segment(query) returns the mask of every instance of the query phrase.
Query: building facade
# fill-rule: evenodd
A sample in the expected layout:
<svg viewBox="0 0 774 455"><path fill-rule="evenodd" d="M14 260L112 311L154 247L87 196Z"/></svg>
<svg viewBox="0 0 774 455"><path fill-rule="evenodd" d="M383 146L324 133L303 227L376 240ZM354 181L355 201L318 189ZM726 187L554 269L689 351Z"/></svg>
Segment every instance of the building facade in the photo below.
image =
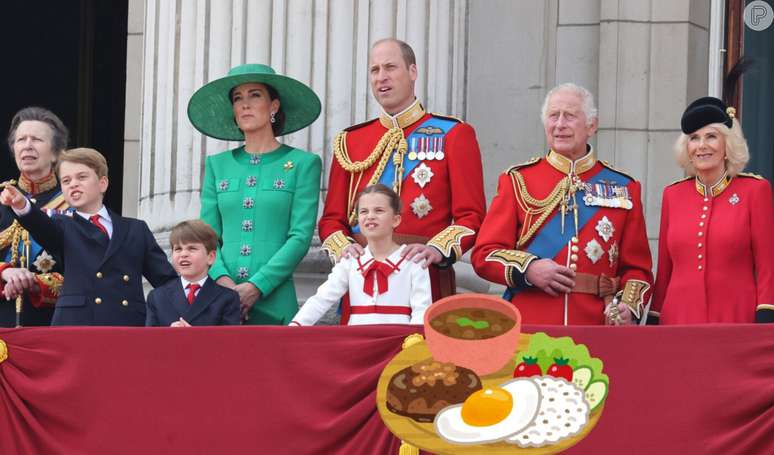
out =
<svg viewBox="0 0 774 455"><path fill-rule="evenodd" d="M177 221L198 216L204 157L235 145L203 137L191 127L185 112L191 93L208 81L225 75L229 68L245 62L268 63L277 71L307 82L321 98L322 116L309 128L285 137L285 142L321 155L324 165L323 190L332 156L331 142L338 130L376 116L379 108L370 94L367 72L368 46L378 39L393 36L408 42L416 50L419 75L416 92L428 110L461 117L476 128L484 165L487 200L493 198L498 174L509 166L546 153L539 108L548 89L559 83L573 81L590 89L597 97L600 127L594 143L600 157L631 173L642 182L648 232L654 254L657 241L661 195L664 186L683 176L673 159L671 148L678 135L680 115L690 101L705 94L719 95L725 55L723 45L726 34L726 2L719 0L539 0L524 1L410 0L192 0L188 1L130 0L127 54L127 80L123 206L125 214L144 218L166 245L165 234ZM329 267L317 240L298 271L299 299L303 301L324 278ZM480 280L465 263L458 265L460 286L468 290L500 292Z"/></svg>

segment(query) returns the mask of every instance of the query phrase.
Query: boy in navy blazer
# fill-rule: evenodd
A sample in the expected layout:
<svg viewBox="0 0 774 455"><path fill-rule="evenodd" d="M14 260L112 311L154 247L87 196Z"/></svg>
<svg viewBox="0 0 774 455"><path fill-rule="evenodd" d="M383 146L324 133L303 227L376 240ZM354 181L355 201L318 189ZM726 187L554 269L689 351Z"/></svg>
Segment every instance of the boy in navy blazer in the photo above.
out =
<svg viewBox="0 0 774 455"><path fill-rule="evenodd" d="M60 155L57 170L65 199L74 211L66 215L55 215L50 218L40 210L30 210L31 204L14 186L6 186L0 197L0 203L12 207L19 221L45 249L59 255L64 260L64 283L55 306L52 325L81 325L144 326L146 317L146 306L142 283L143 275L155 288L178 277L144 221L123 217L103 206L103 197L108 185L106 160L97 150L83 148L67 150Z"/></svg>
<svg viewBox="0 0 774 455"><path fill-rule="evenodd" d="M151 291L148 297L146 326L163 326L182 327L212 325L238 325L240 321L240 304L239 295L234 291L219 285L208 276L209 269L215 261L217 245L217 235L210 226L199 220L182 221L173 228L170 234L170 242L172 249L172 263L181 278L169 282Z"/></svg>

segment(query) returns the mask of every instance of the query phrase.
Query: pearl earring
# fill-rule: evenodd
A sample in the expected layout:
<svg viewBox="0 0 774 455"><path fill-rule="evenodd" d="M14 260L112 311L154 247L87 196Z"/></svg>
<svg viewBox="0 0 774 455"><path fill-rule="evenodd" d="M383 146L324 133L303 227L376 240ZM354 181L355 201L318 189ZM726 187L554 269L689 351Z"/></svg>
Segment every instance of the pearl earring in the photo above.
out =
<svg viewBox="0 0 774 455"><path fill-rule="evenodd" d="M275 112L271 112L270 121L271 123L275 123L276 121L275 116Z"/></svg>

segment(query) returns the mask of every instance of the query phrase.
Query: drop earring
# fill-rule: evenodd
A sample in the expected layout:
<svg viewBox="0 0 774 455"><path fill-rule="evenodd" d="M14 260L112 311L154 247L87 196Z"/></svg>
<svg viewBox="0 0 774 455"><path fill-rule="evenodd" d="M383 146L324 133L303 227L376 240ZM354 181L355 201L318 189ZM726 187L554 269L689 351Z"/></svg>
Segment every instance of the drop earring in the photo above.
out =
<svg viewBox="0 0 774 455"><path fill-rule="evenodd" d="M275 112L271 112L270 119L270 121L272 124L276 122L275 116Z"/></svg>

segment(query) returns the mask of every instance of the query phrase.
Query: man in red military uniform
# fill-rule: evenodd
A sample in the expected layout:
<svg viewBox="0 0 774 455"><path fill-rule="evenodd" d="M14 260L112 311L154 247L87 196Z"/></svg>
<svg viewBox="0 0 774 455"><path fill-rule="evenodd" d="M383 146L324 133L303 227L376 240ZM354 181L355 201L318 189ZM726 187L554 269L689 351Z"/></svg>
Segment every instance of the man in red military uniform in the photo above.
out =
<svg viewBox="0 0 774 455"><path fill-rule="evenodd" d="M498 190L480 230L472 256L474 268L479 275L491 281L507 285L506 297L519 308L525 323L540 324L625 324L641 316L652 285L651 259L642 209L640 183L598 159L587 141L597 130L597 117L592 96L586 89L573 84L563 84L550 91L543 106L543 120L549 151L545 157L512 167L499 177Z"/></svg>
<svg viewBox="0 0 774 455"><path fill-rule="evenodd" d="M396 237L400 243L409 243L404 257L430 267L434 299L454 292L453 270L450 265L472 247L485 212L481 157L474 130L470 125L453 118L427 113L414 94L417 71L413 50L404 42L392 38L374 43L369 60L369 74L372 92L383 111L379 118L348 128L336 137L327 195L323 214L319 222L319 233L324 242L322 246L335 261L343 255L359 255L364 251L357 243L359 228L356 224L355 199L360 190L369 184L383 183L397 191L402 201L402 221L396 231Z"/></svg>

